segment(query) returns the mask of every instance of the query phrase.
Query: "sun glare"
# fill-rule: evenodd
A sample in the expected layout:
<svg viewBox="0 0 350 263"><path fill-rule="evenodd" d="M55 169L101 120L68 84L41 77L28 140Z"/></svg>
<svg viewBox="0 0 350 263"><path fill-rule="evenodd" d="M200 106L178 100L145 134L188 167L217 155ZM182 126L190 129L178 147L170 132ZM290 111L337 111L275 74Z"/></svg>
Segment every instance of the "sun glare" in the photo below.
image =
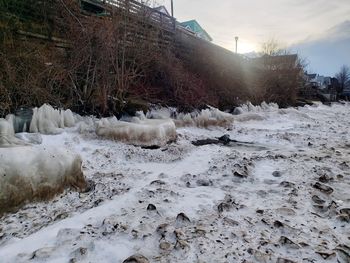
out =
<svg viewBox="0 0 350 263"><path fill-rule="evenodd" d="M249 41L243 39L238 41L238 53L242 54L257 51L257 48L255 44ZM234 49L235 51L235 46Z"/></svg>

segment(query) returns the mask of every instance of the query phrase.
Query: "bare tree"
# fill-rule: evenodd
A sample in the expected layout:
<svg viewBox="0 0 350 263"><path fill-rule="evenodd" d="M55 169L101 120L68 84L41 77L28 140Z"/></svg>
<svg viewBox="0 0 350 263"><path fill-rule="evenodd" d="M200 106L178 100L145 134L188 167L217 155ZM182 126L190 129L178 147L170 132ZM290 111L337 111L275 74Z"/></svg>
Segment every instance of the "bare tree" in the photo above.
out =
<svg viewBox="0 0 350 263"><path fill-rule="evenodd" d="M347 86L348 85L350 84L350 69L347 65L343 65L340 70L336 75L336 77L338 80L340 88L340 93L342 93Z"/></svg>
<svg viewBox="0 0 350 263"><path fill-rule="evenodd" d="M289 51L285 48L282 45L282 44L275 39L273 38L270 39L266 41L261 44L261 49L260 54L263 55L276 56L280 55L284 55L289 54Z"/></svg>

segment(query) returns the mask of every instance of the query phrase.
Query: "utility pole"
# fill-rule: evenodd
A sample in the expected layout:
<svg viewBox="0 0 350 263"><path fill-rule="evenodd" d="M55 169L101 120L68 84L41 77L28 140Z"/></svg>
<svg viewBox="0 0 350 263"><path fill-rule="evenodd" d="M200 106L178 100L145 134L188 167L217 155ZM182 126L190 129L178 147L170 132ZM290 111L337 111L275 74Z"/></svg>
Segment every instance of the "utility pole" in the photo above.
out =
<svg viewBox="0 0 350 263"><path fill-rule="evenodd" d="M239 37L237 36L235 38L236 44L236 48L235 51L237 55L238 52L238 43Z"/></svg>
<svg viewBox="0 0 350 263"><path fill-rule="evenodd" d="M174 17L174 9L173 0L171 0L171 16Z"/></svg>

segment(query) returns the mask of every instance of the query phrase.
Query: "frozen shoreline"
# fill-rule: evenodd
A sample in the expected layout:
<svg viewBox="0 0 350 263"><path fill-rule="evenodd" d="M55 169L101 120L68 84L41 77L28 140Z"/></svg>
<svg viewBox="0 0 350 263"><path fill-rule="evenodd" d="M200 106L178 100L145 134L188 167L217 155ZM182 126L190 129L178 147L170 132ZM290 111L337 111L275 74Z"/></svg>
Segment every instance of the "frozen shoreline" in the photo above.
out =
<svg viewBox="0 0 350 263"><path fill-rule="evenodd" d="M64 146L81 154L85 176L95 184L95 190L85 194L68 191L51 201L27 205L16 213L4 216L0 222L0 262L33 262L121 262L133 254L142 254L151 262L257 262L278 262L278 258L301 262L347 262L343 252L350 243L350 228L346 218L339 217L350 207L350 133L350 105L337 105L331 106L305 107L298 110L291 109L283 111L262 109L257 113L263 118L247 121L235 122L230 130L219 128L204 129L189 127L177 129L179 137L177 142L157 150L149 150L101 139L89 134L81 135L70 128L60 135L43 135L43 145ZM233 139L252 142L267 147L234 147L211 145L196 147L191 144L192 140L218 137L228 133ZM314 187L316 183L329 185L335 192L327 194ZM315 195L324 202L315 203ZM185 214L189 220L180 216L181 212Z"/></svg>

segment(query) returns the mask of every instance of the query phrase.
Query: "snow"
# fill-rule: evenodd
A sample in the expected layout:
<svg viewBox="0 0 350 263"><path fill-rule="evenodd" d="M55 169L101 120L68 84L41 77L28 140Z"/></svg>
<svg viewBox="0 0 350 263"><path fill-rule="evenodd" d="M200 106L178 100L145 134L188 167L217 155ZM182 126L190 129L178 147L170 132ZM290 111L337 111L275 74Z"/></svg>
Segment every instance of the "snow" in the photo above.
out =
<svg viewBox="0 0 350 263"><path fill-rule="evenodd" d="M103 140L94 133L94 121L82 120L75 127L63 129L62 133L55 135L42 135L42 147L65 147L80 154L83 160L83 172L94 187L88 193L78 193L68 189L51 201L28 204L17 212L4 215L0 221L0 262L99 262L122 262L131 255L140 254L148 258L150 262L245 262L288 262L281 259L297 262L349 262L348 251L350 231L346 208L350 208L350 174L349 170L350 136L348 129L350 122L350 104L344 103L330 106L318 105L292 109L278 109L276 105L242 106L241 115L234 115L235 123L221 127L209 125L204 129L196 125L177 128L177 141L155 150L149 150L117 141ZM195 140L218 137L226 133L233 139L252 144L210 145L195 147L190 142ZM328 194L314 187L316 182L332 187L334 193ZM325 201L324 205L315 204L315 196ZM164 111L154 117L172 116ZM144 119L140 118L132 124L143 124ZM194 116L188 115L188 120L193 120ZM117 120L107 120L113 124Z"/></svg>

